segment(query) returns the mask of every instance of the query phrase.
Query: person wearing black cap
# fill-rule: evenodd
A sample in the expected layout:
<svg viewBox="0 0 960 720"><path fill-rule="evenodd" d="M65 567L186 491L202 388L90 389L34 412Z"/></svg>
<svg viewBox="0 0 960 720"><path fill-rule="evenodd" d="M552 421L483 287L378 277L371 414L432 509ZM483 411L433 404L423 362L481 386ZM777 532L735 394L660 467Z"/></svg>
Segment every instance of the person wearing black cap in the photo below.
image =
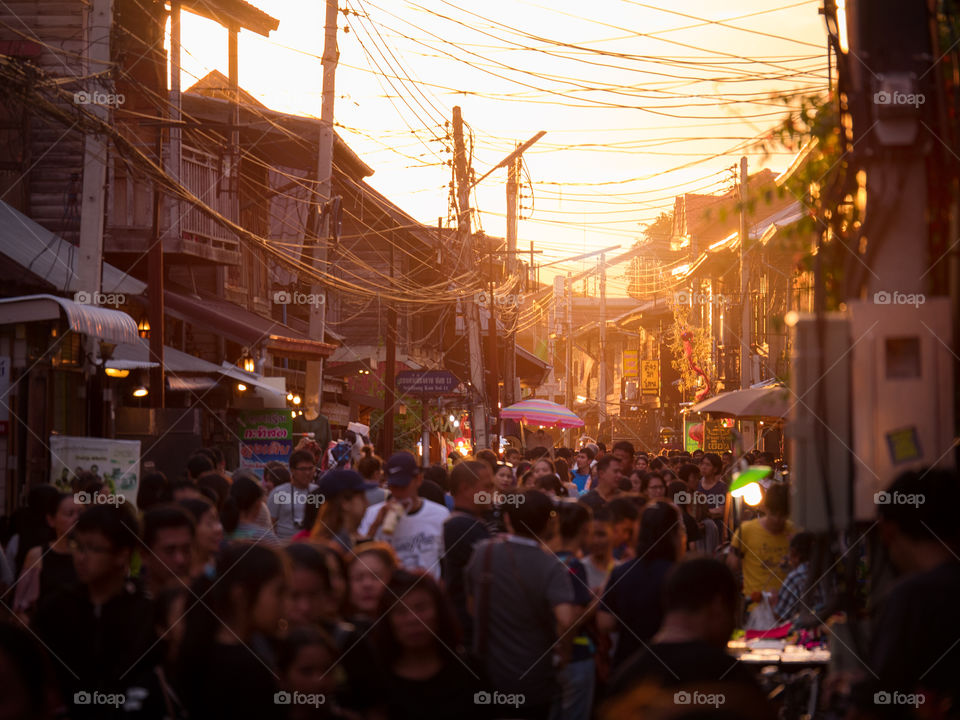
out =
<svg viewBox="0 0 960 720"><path fill-rule="evenodd" d="M367 509L366 491L378 487L375 483L366 482L358 472L351 470L331 470L323 475L319 481L318 492L322 499L318 506L318 511L309 532L310 539L316 541L333 541L346 550L352 550L359 536L357 531Z"/></svg>
<svg viewBox="0 0 960 720"><path fill-rule="evenodd" d="M402 566L407 570L423 569L440 579L440 559L443 553L443 526L450 513L447 507L418 496L418 491L421 481L420 470L413 455L408 452L397 452L388 459L385 469L388 488L391 494L385 502L375 504L368 508L359 527L359 535L386 542L393 547Z"/></svg>

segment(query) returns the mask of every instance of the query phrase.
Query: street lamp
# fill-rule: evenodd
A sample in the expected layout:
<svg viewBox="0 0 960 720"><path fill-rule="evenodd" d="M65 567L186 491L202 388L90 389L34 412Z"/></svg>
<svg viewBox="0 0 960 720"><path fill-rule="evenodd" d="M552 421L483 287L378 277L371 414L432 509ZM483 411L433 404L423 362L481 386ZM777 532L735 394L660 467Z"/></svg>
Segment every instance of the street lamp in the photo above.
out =
<svg viewBox="0 0 960 720"><path fill-rule="evenodd" d="M733 479L730 488L730 494L732 498L742 497L744 502L751 507L758 506L763 499L763 493L761 488L760 481L770 476L772 468L765 466L750 466L739 472L734 472Z"/></svg>

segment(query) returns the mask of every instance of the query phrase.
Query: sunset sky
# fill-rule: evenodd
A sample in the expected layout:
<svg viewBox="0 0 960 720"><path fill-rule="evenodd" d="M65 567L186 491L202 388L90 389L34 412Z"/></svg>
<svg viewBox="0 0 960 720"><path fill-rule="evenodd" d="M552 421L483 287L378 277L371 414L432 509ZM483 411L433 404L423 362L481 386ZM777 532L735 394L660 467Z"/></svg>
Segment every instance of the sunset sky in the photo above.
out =
<svg viewBox="0 0 960 720"><path fill-rule="evenodd" d="M816 0L780 4L750 0L728 2L603 0L587 3L564 0L489 0L479 3L432 0L341 0L338 67L336 113L339 134L376 172L368 181L418 220L433 225L448 214L450 142L444 125L458 103L472 132L477 178L539 129L548 134L528 152L519 246L543 249L542 263L617 244L629 248L653 218L683 192L719 192L732 187L732 168L745 153L754 171L763 167L783 169L793 153L785 149L765 157L753 143L781 121L791 106L773 95L824 92L827 82L825 31ZM255 0L254 4L281 21L269 39L242 31L239 46L239 85L268 106L282 111L320 116L324 3L299 0ZM215 68L227 73L227 32L213 22L185 13L183 24L183 87ZM490 235L504 235L506 170L497 170L479 186L473 200L481 228ZM625 281L613 271L609 292L621 295ZM582 261L555 266L558 271L579 270Z"/></svg>

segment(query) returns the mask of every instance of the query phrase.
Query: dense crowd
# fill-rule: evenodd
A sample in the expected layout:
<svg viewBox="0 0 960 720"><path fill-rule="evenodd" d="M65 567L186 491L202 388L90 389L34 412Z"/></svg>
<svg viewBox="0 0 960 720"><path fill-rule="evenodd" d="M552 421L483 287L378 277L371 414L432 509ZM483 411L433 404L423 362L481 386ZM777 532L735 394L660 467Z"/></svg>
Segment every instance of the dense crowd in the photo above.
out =
<svg viewBox="0 0 960 720"><path fill-rule="evenodd" d="M815 537L792 524L786 468L762 452L735 461L772 467L761 505L755 510L729 497L734 456L699 452L637 453L631 443L586 443L582 447L486 450L424 469L405 451L381 460L370 449L324 448L305 440L286 463L228 473L221 453L206 449L190 457L182 480L151 472L141 479L134 508L88 472L73 478L73 493L46 484L30 488L26 505L4 521L0 557L0 719L95 718L397 718L521 718L553 720L719 716L771 718L783 713L755 674L726 651L734 630L761 617L830 635L828 620L850 583L838 588L829 569L813 568ZM904 575L876 615L883 625L861 667L833 675L826 685L833 716L899 716L924 704L939 717L954 717L960 626L950 605L960 592L960 565L953 509L960 505L956 474L937 470L904 474L889 492L924 497L927 502L879 504L881 534L893 566ZM885 693L925 693L913 708L875 700Z"/></svg>

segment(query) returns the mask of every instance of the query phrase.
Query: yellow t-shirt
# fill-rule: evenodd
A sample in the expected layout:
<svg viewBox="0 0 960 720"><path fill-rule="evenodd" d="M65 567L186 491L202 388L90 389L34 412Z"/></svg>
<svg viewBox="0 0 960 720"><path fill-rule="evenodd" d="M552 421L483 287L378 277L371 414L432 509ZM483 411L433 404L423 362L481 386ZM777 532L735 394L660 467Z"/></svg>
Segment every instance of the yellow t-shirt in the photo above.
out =
<svg viewBox="0 0 960 720"><path fill-rule="evenodd" d="M782 533L773 535L764 528L760 519L745 521L736 531L731 541L731 546L742 553L743 595L749 596L756 591L778 591L789 571L788 562L788 552L790 539L796 532L794 524L788 519Z"/></svg>

